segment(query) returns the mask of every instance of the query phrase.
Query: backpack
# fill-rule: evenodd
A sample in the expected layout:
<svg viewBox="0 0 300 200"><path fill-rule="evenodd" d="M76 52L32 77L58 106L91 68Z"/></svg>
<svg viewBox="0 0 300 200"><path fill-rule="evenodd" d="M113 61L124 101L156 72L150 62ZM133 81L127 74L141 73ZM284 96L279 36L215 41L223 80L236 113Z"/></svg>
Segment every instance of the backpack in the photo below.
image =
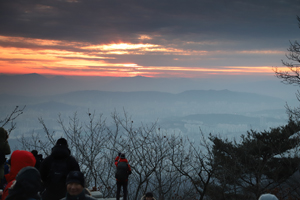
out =
<svg viewBox="0 0 300 200"><path fill-rule="evenodd" d="M53 183L57 184L58 183L64 183L65 185L66 178L68 174L68 167L67 160L69 159L54 159L52 163L50 168L50 172L48 178L50 184Z"/></svg>
<svg viewBox="0 0 300 200"><path fill-rule="evenodd" d="M117 165L117 167L115 177L117 179L120 181L124 181L128 179L128 164L125 162L119 162Z"/></svg>

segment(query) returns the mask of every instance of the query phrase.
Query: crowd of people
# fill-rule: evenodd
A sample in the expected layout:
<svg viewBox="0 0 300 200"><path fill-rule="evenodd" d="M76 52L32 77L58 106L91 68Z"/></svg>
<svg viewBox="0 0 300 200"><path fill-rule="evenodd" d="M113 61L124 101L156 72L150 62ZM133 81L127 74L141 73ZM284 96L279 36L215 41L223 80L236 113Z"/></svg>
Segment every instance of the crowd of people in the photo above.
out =
<svg viewBox="0 0 300 200"><path fill-rule="evenodd" d="M0 192L1 200L58 200L62 199L67 200L95 200L85 187L85 182L84 175L80 170L79 164L71 154L67 141L63 138L58 139L52 150L50 155L44 159L42 157L35 149L30 152L25 150L16 150L12 152L8 143L8 133L4 128L0 128L0 155L2 158L0 166L0 179L1 177ZM5 155L11 154L10 158L6 160Z"/></svg>
<svg viewBox="0 0 300 200"><path fill-rule="evenodd" d="M0 199L3 200L96 200L85 186L85 180L84 175L80 170L77 160L72 156L66 139L62 138L58 139L52 150L50 155L43 159L42 155L36 150L32 150L31 152L24 150L16 150L12 152L8 143L8 133L4 128L0 127L0 176L1 180L0 187ZM121 195L121 188L123 192L123 200L127 200L128 192L127 188L129 175L132 173L131 168L126 158L124 153L118 153L118 155L115 159L116 171L115 175L117 188L116 195L116 199L119 200ZM276 196L271 194L265 194L260 196L259 200L278 200ZM154 197L152 192L148 192L142 196L141 200L156 200ZM6 160L6 155L11 155L10 158Z"/></svg>

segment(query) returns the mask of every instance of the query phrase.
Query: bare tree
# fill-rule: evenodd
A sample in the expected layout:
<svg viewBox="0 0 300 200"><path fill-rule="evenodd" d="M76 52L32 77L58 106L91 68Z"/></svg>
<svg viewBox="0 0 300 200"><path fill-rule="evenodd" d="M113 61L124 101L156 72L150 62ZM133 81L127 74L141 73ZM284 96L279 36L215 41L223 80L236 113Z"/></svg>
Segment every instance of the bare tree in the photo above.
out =
<svg viewBox="0 0 300 200"><path fill-rule="evenodd" d="M282 71L277 69L279 68L274 68L275 75L280 79L282 79L282 83L283 82L287 84L291 84L300 85L300 45L298 41L293 41L295 42L290 42L290 47L287 49L288 53L286 56L289 61L284 61L282 60L283 65L289 68L288 69L287 71ZM297 18L299 27L300 29L300 18L298 15Z"/></svg>
<svg viewBox="0 0 300 200"><path fill-rule="evenodd" d="M21 107L21 108L18 106L16 106L12 112L10 114L6 115L6 117L4 119L0 120L0 125L1 127L5 127L6 125L10 125L10 126L8 129L7 127L8 135L10 135L11 131L15 129L16 127L16 122L14 120L22 114L23 114L23 112L26 107L26 106Z"/></svg>
<svg viewBox="0 0 300 200"><path fill-rule="evenodd" d="M108 157L110 150L106 144L109 139L107 134L105 121L101 114L97 119L95 111L94 113L87 112L87 122L80 122L76 112L75 112L73 116L68 118L66 123L59 113L58 119L58 123L62 129L62 136L66 137L71 151L74 156L77 160L83 173L85 174L87 184L92 187L102 192L103 196L111 196L113 182L108 181L112 179L114 172L113 167L111 164L111 157ZM43 119L39 117L39 121L46 135L42 140L40 134L36 133L32 133L31 138L27 138L23 135L19 140L23 147L23 149L30 150L35 149L47 156L50 155L52 147L55 145L57 139L55 135L55 131L50 131L47 127Z"/></svg>
<svg viewBox="0 0 300 200"><path fill-rule="evenodd" d="M111 116L113 121L107 125L103 116L88 112L84 121L79 120L77 113L67 119L63 119L61 115L58 116L58 123L62 130L60 131L61 135L67 138L72 153L78 161L81 169L84 173L89 186L103 193L104 197L115 197L116 185L114 160L119 151L125 153L130 165L132 169L132 174L129 178L129 200L135 200L140 199L146 192L151 191L157 196L157 199L186 199L197 196L199 193L203 196L205 193L206 187L210 180L212 169L208 164L210 157L202 154L207 152L209 146L203 140L202 148L198 148L194 143L188 140L184 143L182 137L178 135L168 135L167 132L161 131L156 122L149 125L137 125L125 111L121 117L116 111ZM20 141L25 149L30 149L34 148L48 155L57 139L56 132L48 129L42 118L38 118L47 136L41 139L41 135L33 132L30 140L23 135ZM203 151L203 147L208 148Z"/></svg>
<svg viewBox="0 0 300 200"><path fill-rule="evenodd" d="M124 111L124 116L120 117L120 115L115 112L111 117L114 119L115 131L111 131L113 135L111 144L114 144L115 152L124 152L127 156L133 172L129 179L130 186L129 189L129 198L134 200L139 199L144 194L149 191L153 192L157 199L171 199L174 195L174 190L178 191L183 184L182 174L178 172L172 164L172 147L169 143L180 139L180 136L170 135L160 130L156 122L149 125L142 124L139 126L134 126L135 123L128 114Z"/></svg>
<svg viewBox="0 0 300 200"><path fill-rule="evenodd" d="M133 191L131 199L139 199L142 194L146 191L150 189L154 189L154 187L151 183L159 164L167 155L168 149L161 145L166 139L163 135L156 131L156 123L154 123L149 126L134 127L133 122L126 112L124 112L124 117L120 118L118 114L115 112L112 117L113 117L116 127L117 125L121 127L120 136L114 141L118 146L118 150L126 153L128 159L133 170L133 174L130 178L131 188L130 186L129 190Z"/></svg>
<svg viewBox="0 0 300 200"><path fill-rule="evenodd" d="M290 46L287 50L289 54L286 54L288 61L286 61L282 60L283 65L287 67L287 70L283 71L278 69L278 67L273 68L273 72L274 71L277 78L281 79L282 82L286 84L297 85L295 86L300 86L300 43L297 41L293 41L295 42L290 42ZM287 105L286 104L287 113L297 118L300 118L300 107L297 107L293 108ZM295 97L300 101L300 93L298 90ZM297 18L299 27L300 29L300 18L298 15Z"/></svg>
<svg viewBox="0 0 300 200"><path fill-rule="evenodd" d="M70 148L80 165L81 170L83 171L87 178L87 182L91 184L92 187L97 188L106 196L109 196L111 184L108 184L111 178L112 174L112 170L110 170L110 173L106 173L112 168L111 164L111 158L107 157L108 152L107 141L109 140L109 136L107 134L107 128L105 122L101 113L97 119L95 111L94 113L87 112L88 119L86 123L80 123L76 112L72 118L69 118L69 122L66 126L63 120L60 115L58 121L62 128L63 132L67 139L70 143Z"/></svg>
<svg viewBox="0 0 300 200"><path fill-rule="evenodd" d="M202 131L200 130L201 139L200 144L196 144L188 139L177 142L172 141L171 146L172 151L173 149L172 158L172 164L175 166L176 170L186 177L190 184L194 187L194 191L189 194L184 194L190 196L196 199L203 200L206 195L208 187L211 184L213 173L214 175L213 155L211 151L211 144L207 140Z"/></svg>
<svg viewBox="0 0 300 200"><path fill-rule="evenodd" d="M47 127L42 117L41 116L38 120L42 127L45 134L46 134L45 137L41 137L41 135L33 130L31 135L30 139L23 134L19 137L17 137L17 139L22 146L22 149L30 151L32 150L36 150L41 154L47 156L51 154L51 148L55 145L56 139L54 138L55 134L55 130L51 132Z"/></svg>

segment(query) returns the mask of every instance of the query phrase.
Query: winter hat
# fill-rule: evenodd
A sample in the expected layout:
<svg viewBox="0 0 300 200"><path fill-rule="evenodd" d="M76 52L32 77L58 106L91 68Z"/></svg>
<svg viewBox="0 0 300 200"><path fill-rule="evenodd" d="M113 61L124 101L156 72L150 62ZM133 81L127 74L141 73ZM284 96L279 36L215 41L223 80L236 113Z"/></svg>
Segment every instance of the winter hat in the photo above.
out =
<svg viewBox="0 0 300 200"><path fill-rule="evenodd" d="M147 192L145 195L145 197L153 197L153 194L151 192Z"/></svg>
<svg viewBox="0 0 300 200"><path fill-rule="evenodd" d="M16 182L14 188L17 190L21 191L29 197L34 195L38 194L38 193L42 186L42 183L39 171L34 167L28 166L23 168L18 172L18 173L16 177Z"/></svg>
<svg viewBox="0 0 300 200"><path fill-rule="evenodd" d="M19 172L16 177L16 181L19 182L25 180L36 186L40 187L42 183L41 180L40 174L38 170L35 167L29 166L22 168Z"/></svg>
<svg viewBox="0 0 300 200"><path fill-rule="evenodd" d="M63 145L68 147L68 144L66 139L65 138L61 138L57 140L56 145L62 146Z"/></svg>
<svg viewBox="0 0 300 200"><path fill-rule="evenodd" d="M259 200L278 200L278 199L275 195L271 194L262 194L259 198Z"/></svg>
<svg viewBox="0 0 300 200"><path fill-rule="evenodd" d="M120 156L120 158L126 159L125 158L125 154L123 152Z"/></svg>
<svg viewBox="0 0 300 200"><path fill-rule="evenodd" d="M85 185L84 174L82 172L78 171L71 171L68 175L66 180L66 184L73 183L78 183L84 187L85 187Z"/></svg>

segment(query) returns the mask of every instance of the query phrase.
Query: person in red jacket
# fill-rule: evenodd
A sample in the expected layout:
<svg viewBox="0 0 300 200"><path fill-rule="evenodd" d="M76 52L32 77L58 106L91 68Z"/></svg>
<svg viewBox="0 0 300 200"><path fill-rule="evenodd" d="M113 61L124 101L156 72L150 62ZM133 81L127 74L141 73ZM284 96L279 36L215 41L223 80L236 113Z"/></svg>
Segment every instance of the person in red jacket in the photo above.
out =
<svg viewBox="0 0 300 200"><path fill-rule="evenodd" d="M36 162L36 160L32 153L28 151L22 150L16 150L12 153L11 158L11 166L10 171L9 173L5 175L6 180L8 184L6 186L3 192L3 194L1 200L5 200L8 194L8 189L14 184L15 180L16 177L19 171L25 167L29 166L34 167Z"/></svg>
<svg viewBox="0 0 300 200"><path fill-rule="evenodd" d="M125 157L125 154L123 153L119 153L119 154L115 159L115 164L117 168L115 178L116 178L117 186L117 192L116 199L119 200L120 198L121 187L123 187L123 200L127 200L127 192L128 180L128 176L132 173L130 165L129 166L128 161Z"/></svg>

